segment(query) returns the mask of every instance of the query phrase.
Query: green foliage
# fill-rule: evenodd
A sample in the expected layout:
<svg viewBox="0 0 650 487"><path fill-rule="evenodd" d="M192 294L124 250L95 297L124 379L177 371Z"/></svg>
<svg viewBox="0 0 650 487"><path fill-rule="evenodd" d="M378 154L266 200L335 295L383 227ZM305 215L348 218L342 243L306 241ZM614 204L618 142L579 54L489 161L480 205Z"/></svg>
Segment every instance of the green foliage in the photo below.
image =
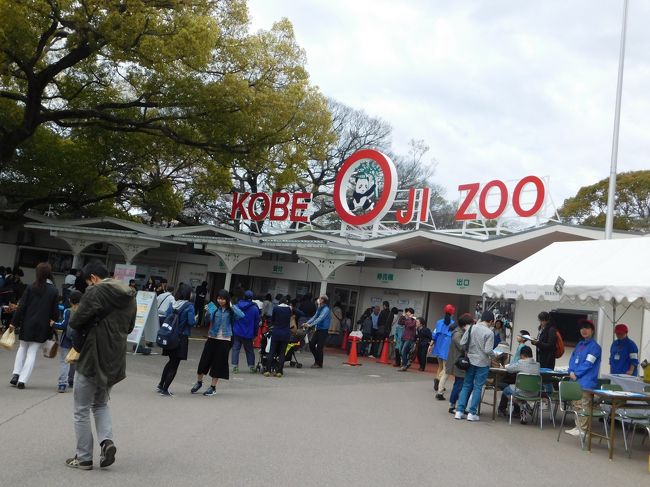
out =
<svg viewBox="0 0 650 487"><path fill-rule="evenodd" d="M614 228L622 230L633 230L645 232L650 231L650 170L643 170L617 174L616 189L616 199L614 209ZM604 227L606 222L608 187L609 179L604 179L592 185L580 188L576 196L566 199L559 211L560 216L574 223L597 227Z"/></svg>
<svg viewBox="0 0 650 487"><path fill-rule="evenodd" d="M215 195L230 188L230 170L235 167L257 172L269 167L269 182L279 186L292 182L309 159L323 158L327 144L332 140L331 119L324 97L309 83L303 52L296 43L292 27L288 20L279 21L271 30L250 34L246 1L238 0L0 0L0 163L0 183L6 192L9 207L23 212L53 205L61 215L148 213L154 219L201 218L201 206L214 199Z"/></svg>

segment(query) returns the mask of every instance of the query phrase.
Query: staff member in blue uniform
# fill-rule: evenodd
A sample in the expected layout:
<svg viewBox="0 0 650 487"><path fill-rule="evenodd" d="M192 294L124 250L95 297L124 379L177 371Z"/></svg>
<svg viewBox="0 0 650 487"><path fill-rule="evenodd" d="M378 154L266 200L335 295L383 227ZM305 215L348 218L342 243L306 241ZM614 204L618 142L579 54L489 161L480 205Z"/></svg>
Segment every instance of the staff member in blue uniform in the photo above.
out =
<svg viewBox="0 0 650 487"><path fill-rule="evenodd" d="M598 386L597 381L600 368L602 350L600 346L593 338L595 329L593 322L585 319L579 323L582 340L578 343L571 356L568 371L571 380L576 381L581 385L583 389L596 389ZM588 417L584 416L576 416L576 427L570 430L565 430L566 433L575 436L582 434L584 435L587 429ZM575 401L573 406L576 411L588 411L591 399L588 394L584 393L581 401Z"/></svg>
<svg viewBox="0 0 650 487"><path fill-rule="evenodd" d="M637 375L637 368L639 363L638 358L638 347L628 336L628 327L624 324L619 324L615 326L614 331L617 339L612 343L610 351L610 357L609 361L611 374L625 374L635 376Z"/></svg>

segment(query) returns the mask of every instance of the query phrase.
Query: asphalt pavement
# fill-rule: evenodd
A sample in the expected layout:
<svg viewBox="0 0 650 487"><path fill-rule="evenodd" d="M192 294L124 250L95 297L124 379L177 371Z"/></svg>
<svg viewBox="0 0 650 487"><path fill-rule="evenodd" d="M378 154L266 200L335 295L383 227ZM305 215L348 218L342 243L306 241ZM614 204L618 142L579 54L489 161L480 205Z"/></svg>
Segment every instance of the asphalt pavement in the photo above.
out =
<svg viewBox="0 0 650 487"><path fill-rule="evenodd" d="M303 352L298 358L306 365L301 369L286 367L284 378L268 378L247 372L243 352L240 359L243 371L218 384L216 397L189 394L203 342L191 341L189 361L182 362L172 389L175 397L161 397L153 391L167 358L157 355L127 355L127 378L112 390L111 401L117 457L114 466L99 470L99 449L95 451L95 470L87 471L72 470L63 464L74 452L71 392L57 393L58 361L40 357L25 391L9 386L15 352L0 351L0 369L6 372L0 387L0 486L168 486L380 486L443 485L451 487L480 485L575 486L647 485L648 481L648 442L641 446L642 434L637 434L632 460L627 458L620 438L614 461L608 461L606 444L595 442L592 454L581 450L577 438L563 434L559 444L556 440L557 431L548 423L541 432L538 426L509 425L502 417L493 422L486 408L480 422L455 421L447 411L448 403L433 399L431 372L400 371L364 357L359 368L344 365L345 355L328 349L323 370L310 369L312 355Z"/></svg>

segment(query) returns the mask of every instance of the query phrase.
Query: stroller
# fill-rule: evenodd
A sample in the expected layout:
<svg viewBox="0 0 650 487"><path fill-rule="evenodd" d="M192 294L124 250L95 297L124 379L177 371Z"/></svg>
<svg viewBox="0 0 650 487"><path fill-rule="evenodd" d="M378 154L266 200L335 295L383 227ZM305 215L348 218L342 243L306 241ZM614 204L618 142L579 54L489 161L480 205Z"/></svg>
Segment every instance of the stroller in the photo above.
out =
<svg viewBox="0 0 650 487"><path fill-rule="evenodd" d="M304 336L304 332L299 332L297 333L292 333L291 341L287 345L285 352L285 363L289 362L290 367L302 368L302 363L300 363L295 352L300 348L302 340ZM268 359L268 352L267 352L269 341L271 338L271 328L262 335L260 349L259 360L256 366L257 372L263 372ZM277 366L278 356L272 356L271 371L275 371Z"/></svg>

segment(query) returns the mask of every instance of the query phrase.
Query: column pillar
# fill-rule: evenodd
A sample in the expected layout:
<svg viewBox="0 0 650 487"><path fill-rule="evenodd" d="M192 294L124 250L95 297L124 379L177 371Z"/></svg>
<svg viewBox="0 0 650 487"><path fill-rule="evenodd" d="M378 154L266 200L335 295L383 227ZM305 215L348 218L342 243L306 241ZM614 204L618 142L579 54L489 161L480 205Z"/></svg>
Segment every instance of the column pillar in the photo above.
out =
<svg viewBox="0 0 650 487"><path fill-rule="evenodd" d="M326 294L327 286L327 280L321 280L320 285L319 297Z"/></svg>
<svg viewBox="0 0 650 487"><path fill-rule="evenodd" d="M227 273L226 271L225 278L224 289L229 290L231 284L232 276L232 272L228 271Z"/></svg>
<svg viewBox="0 0 650 487"><path fill-rule="evenodd" d="M78 270L80 265L81 260L80 257L80 253L73 253L73 258L71 266L71 268Z"/></svg>

